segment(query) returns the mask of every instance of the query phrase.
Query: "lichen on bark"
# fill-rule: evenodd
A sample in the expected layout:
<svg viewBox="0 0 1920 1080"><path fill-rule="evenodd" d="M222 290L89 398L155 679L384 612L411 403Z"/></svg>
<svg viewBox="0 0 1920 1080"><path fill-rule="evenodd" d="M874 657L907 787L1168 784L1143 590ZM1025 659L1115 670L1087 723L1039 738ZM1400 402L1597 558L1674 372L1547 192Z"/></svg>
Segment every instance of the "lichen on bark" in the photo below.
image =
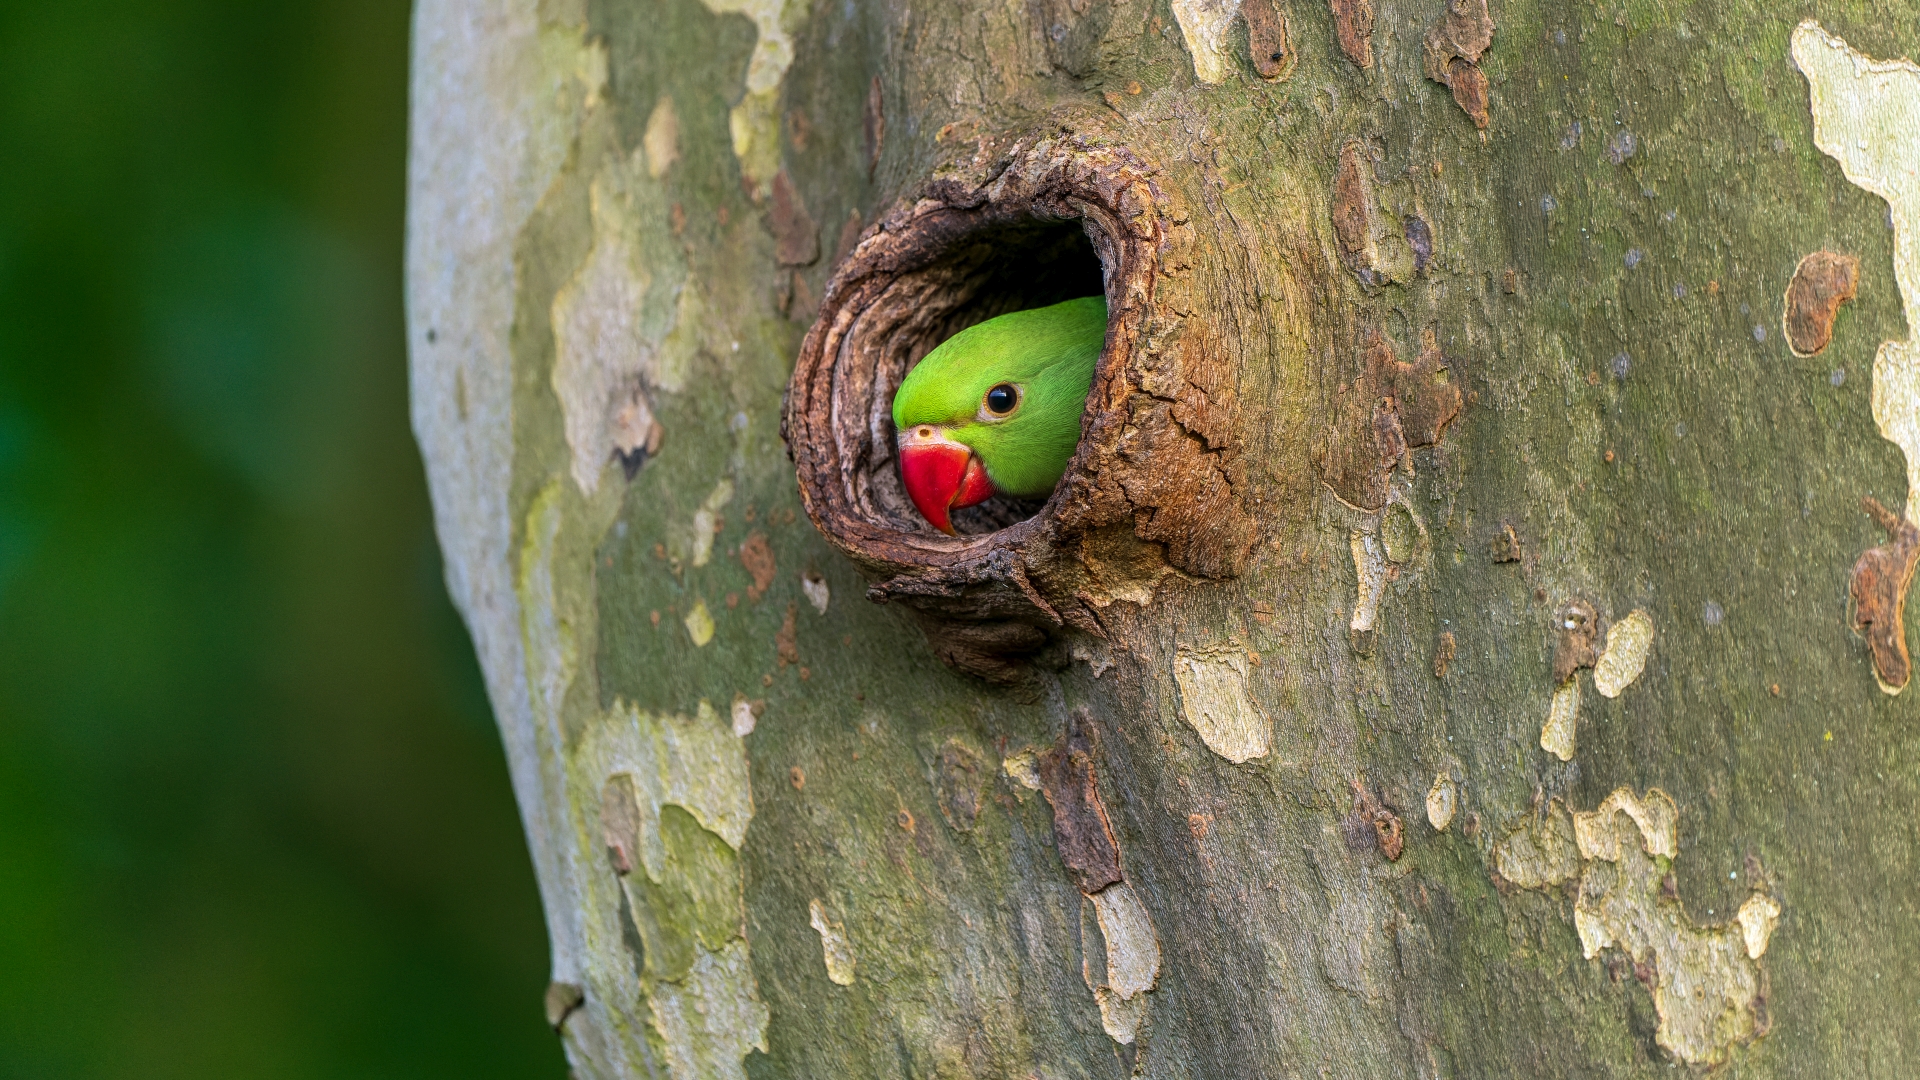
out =
<svg viewBox="0 0 1920 1080"><path fill-rule="evenodd" d="M1880 433L1875 348L1904 340L1900 216L1825 150L1793 28L1808 13L1864 57L1920 52L1920 12L1887 2L1496 6L1484 23L1473 5L1276 2L1246 19L1230 4L1049 0L1019 5L427 0L418 7L408 268L415 411L452 590L476 638L526 821L554 947L553 1017L581 1076L1664 1075L1670 1062L1728 1060L1746 1076L1913 1071L1913 1002L1888 989L1920 960L1920 931L1896 901L1911 887L1916 698L1884 696L1839 599L1858 553L1881 541L1860 499L1896 504L1910 463ZM1088 469L1025 532L1057 547L954 546L936 572L907 564L912 530L873 515L874 544L816 530L780 427L790 374L817 314L849 320L847 268L882 275L912 221L966 221L1052 175L1035 207L1056 240L1086 216L1126 314L1089 425ZM1795 354L1779 314L1797 265L1820 249L1858 259L1857 291L1817 357ZM1616 621L1563 740L1540 747L1557 681L1554 616L1569 597ZM1586 850L1569 807L1606 805L1618 789L1674 810L1657 846L1622 799ZM1732 1019L1680 1023L1670 978L1711 969ZM910 280L954 326L978 317L933 271ZM990 686L942 664L985 654L1007 678ZM1071 829L1098 818L1109 861L1094 865ZM1123 236L1153 273L1113 276ZM1058 817L1069 771L1080 812Z"/></svg>

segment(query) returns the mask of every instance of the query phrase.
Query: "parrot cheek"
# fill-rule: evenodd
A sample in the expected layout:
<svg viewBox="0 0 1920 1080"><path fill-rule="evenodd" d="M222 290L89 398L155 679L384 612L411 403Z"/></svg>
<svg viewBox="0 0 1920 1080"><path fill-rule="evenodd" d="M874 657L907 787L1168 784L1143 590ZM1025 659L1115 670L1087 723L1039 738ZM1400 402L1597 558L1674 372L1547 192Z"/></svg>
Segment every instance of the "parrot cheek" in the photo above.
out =
<svg viewBox="0 0 1920 1080"><path fill-rule="evenodd" d="M946 441L910 442L900 448L899 457L902 480L914 505L929 522L946 534L955 534L949 519L949 510L963 490L970 466L979 469L970 450L962 444Z"/></svg>

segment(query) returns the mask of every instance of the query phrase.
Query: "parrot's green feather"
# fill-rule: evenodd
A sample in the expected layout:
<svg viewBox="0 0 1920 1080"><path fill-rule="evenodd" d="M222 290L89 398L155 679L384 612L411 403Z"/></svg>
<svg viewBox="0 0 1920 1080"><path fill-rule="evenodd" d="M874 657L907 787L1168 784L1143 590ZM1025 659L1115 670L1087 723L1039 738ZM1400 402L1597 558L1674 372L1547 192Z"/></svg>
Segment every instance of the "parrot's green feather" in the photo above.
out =
<svg viewBox="0 0 1920 1080"><path fill-rule="evenodd" d="M953 439L974 450L998 492L1016 497L1039 498L1049 495L1071 459L1079 437L1082 412L1105 337L1107 313L1104 297L1086 297L1045 307L1006 314L968 328L941 343L909 372L893 399L893 417L897 430L924 424L942 425ZM1002 383L1014 383L1023 391L1019 407L1004 420L982 422L982 401L988 390Z"/></svg>

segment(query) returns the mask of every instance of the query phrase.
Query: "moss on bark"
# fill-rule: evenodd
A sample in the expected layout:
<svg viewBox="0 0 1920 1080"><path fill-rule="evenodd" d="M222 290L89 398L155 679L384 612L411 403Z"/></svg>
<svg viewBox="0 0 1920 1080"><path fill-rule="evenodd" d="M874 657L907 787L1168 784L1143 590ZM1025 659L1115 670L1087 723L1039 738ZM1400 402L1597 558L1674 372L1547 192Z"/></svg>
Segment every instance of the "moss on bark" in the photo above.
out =
<svg viewBox="0 0 1920 1080"><path fill-rule="evenodd" d="M1297 60L1265 81L1229 4L1040 0L1022 5L793 2L759 16L793 43L778 91L779 165L805 213L775 212L741 109L760 36L753 19L688 0L496 4L488 13L422 4L411 268L417 414L456 594L483 649L545 889L558 979L586 992L559 1026L586 1076L1621 1076L1665 1071L1659 980L1618 948L1585 958L1569 885L1518 887L1495 868L1496 844L1556 813L1591 810L1616 789L1661 789L1679 810L1661 895L1690 927L1723 926L1753 893L1784 910L1758 967L1768 1034L1722 1048L1743 1076L1910 1073L1920 926L1912 916L1919 703L1882 693L1846 613L1848 568L1881 537L1859 498L1900 503L1905 461L1876 431L1869 402L1875 347L1905 337L1887 210L1818 149L1788 34L1809 16L1872 57L1920 52L1920 13L1897 3L1499 4L1491 46L1442 86L1423 60L1442 0L1377 10L1365 70L1342 53L1328 4L1274 3ZM1107 641L1064 631L1019 686L995 689L941 667L906 610L865 602L866 581L808 522L777 427L790 363L851 239L935 177L984 183L1005 146L1049 137L1123 146L1152 166L1192 238L1156 286L1154 331L1201 337L1232 365L1234 497L1260 525L1247 568L1222 582L1165 576L1149 596L1102 605ZM1150 917L1159 967L1143 1006L1096 999L1118 947L1054 849L1054 815L1024 754L1052 749L1080 709L1126 880ZM1315 462L1378 334L1403 362L1437 348L1467 403L1436 445L1393 460L1385 518L1334 497ZM1583 693L1570 761L1540 749L1553 684L1554 612L1577 598L1606 623L1642 609L1656 630L1644 671L1616 697ZM1782 296L1801 258L1823 248L1859 259L1858 289L1818 357L1796 357L1781 332ZM1180 663L1215 662L1272 730L1264 752L1235 764L1207 747ZM655 776L659 874L621 889L601 804L611 774ZM660 426L652 451L577 463L582 432L611 431L634 401ZM1445 774L1459 795L1444 832L1427 824L1425 793ZM1362 572L1385 581L1369 632L1352 620ZM831 982L823 948L852 954L852 985ZM1459 95L1485 84L1484 133ZM1200 82L1186 42L1218 46ZM677 140L653 119L670 96ZM775 232L817 228L811 249Z"/></svg>

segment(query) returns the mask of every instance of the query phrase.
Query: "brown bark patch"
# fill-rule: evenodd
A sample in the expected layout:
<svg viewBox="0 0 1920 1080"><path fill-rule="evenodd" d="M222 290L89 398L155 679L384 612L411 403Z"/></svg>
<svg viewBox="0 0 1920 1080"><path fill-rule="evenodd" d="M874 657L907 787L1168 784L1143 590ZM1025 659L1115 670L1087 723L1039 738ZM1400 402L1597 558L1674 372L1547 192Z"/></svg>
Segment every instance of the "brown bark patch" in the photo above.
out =
<svg viewBox="0 0 1920 1080"><path fill-rule="evenodd" d="M1404 830L1402 820L1358 780L1351 782L1354 795L1353 810L1341 825L1349 849L1359 853L1378 848L1391 861L1397 861L1404 849Z"/></svg>
<svg viewBox="0 0 1920 1080"><path fill-rule="evenodd" d="M1423 331L1421 352L1411 364L1399 361L1391 344L1377 327L1369 328L1362 352L1361 374L1338 392L1327 434L1315 453L1324 483L1345 502L1371 512L1385 507L1391 470L1413 450L1437 445L1446 428L1462 408L1462 395L1450 376L1453 362L1442 353L1432 330Z"/></svg>
<svg viewBox="0 0 1920 1080"><path fill-rule="evenodd" d="M1371 0L1330 0L1330 7L1334 19L1337 41L1343 53L1360 68L1370 68L1373 63L1371 40L1374 23L1374 8Z"/></svg>
<svg viewBox="0 0 1920 1080"><path fill-rule="evenodd" d="M1518 563L1522 557L1522 546L1516 531L1511 523L1503 522L1490 541L1490 559L1495 563Z"/></svg>
<svg viewBox="0 0 1920 1080"><path fill-rule="evenodd" d="M797 605L789 604L781 628L776 632L775 641L777 662L779 666L784 667L790 664L798 664L800 659L797 643L796 621Z"/></svg>
<svg viewBox="0 0 1920 1080"><path fill-rule="evenodd" d="M809 265L819 258L818 229L784 169L773 178L771 204L766 223L776 242L775 258L778 265L792 267Z"/></svg>
<svg viewBox="0 0 1920 1080"><path fill-rule="evenodd" d="M1553 678L1555 687L1562 685L1580 668L1592 668L1599 658L1595 645L1599 630L1596 612L1591 604L1582 599L1572 598L1563 602L1554 613L1555 648L1553 658Z"/></svg>
<svg viewBox="0 0 1920 1080"><path fill-rule="evenodd" d="M1264 79L1279 80L1289 77L1298 59L1290 37L1290 26L1287 14L1274 0L1242 0L1240 13L1248 28L1250 59L1257 73Z"/></svg>
<svg viewBox="0 0 1920 1080"><path fill-rule="evenodd" d="M1792 350L1796 356L1810 357L1823 352L1830 342L1833 326L1840 305L1856 297L1860 262L1855 257L1822 250L1807 255L1798 263L1784 298L1783 327Z"/></svg>
<svg viewBox="0 0 1920 1080"><path fill-rule="evenodd" d="M1865 511L1889 534L1889 542L1864 552L1854 564L1850 579L1853 630L1867 639L1877 680L1889 693L1897 693L1907 685L1912 671L1904 631L1904 601L1920 555L1920 528L1868 496L1862 500Z"/></svg>
<svg viewBox="0 0 1920 1080"><path fill-rule="evenodd" d="M1365 144L1360 139L1349 139L1339 149L1332 205L1332 216L1339 256L1343 264L1369 284L1376 283L1377 251L1375 237L1378 226L1370 165Z"/></svg>
<svg viewBox="0 0 1920 1080"><path fill-rule="evenodd" d="M1489 123L1489 82L1485 74L1477 65L1456 57L1448 65L1446 78L1442 81L1448 86L1457 105L1471 117L1477 129L1485 129Z"/></svg>
<svg viewBox="0 0 1920 1080"><path fill-rule="evenodd" d="M757 602L766 592L771 585L776 575L775 557L766 536L756 530L743 542L739 550L739 559L753 579L746 593L750 601Z"/></svg>
<svg viewBox="0 0 1920 1080"><path fill-rule="evenodd" d="M1080 890L1089 895L1123 880L1118 848L1097 785L1091 758L1091 744L1077 718L1054 746L1039 758L1037 766L1043 793L1053 810L1056 849Z"/></svg>
<svg viewBox="0 0 1920 1080"><path fill-rule="evenodd" d="M1452 631L1444 631L1439 636L1434 655L1433 668L1435 677L1445 679L1456 654L1456 640Z"/></svg>
<svg viewBox="0 0 1920 1080"><path fill-rule="evenodd" d="M1456 102L1472 119L1476 127L1485 130L1489 121L1489 83L1477 62L1490 44L1495 28L1484 0L1448 0L1446 13L1428 28L1424 41L1423 55L1427 77L1449 87Z"/></svg>

